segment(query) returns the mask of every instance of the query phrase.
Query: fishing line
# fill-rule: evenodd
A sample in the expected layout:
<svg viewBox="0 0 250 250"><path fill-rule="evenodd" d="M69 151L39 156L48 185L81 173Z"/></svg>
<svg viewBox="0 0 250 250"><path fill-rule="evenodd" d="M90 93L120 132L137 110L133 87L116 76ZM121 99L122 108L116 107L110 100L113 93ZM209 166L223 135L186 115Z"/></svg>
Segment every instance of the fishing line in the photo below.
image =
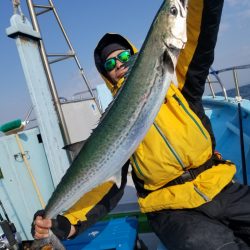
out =
<svg viewBox="0 0 250 250"><path fill-rule="evenodd" d="M241 103L242 99L240 95L239 88L238 80L236 71L237 70L233 69L233 73L236 90L236 100L238 103L238 110L239 124L240 136L240 140L241 154L242 168L243 182L246 186L247 184L247 171L245 155L244 138L243 130L242 113Z"/></svg>

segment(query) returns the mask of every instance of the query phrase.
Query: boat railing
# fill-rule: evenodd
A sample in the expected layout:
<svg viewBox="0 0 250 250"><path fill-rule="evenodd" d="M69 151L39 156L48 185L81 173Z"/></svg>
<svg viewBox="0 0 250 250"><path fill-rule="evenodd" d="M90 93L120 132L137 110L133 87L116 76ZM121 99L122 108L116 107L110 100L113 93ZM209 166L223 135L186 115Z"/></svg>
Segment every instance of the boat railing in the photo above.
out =
<svg viewBox="0 0 250 250"><path fill-rule="evenodd" d="M225 100L228 100L228 97L226 89L219 75L222 73L229 72L231 71L233 73L233 77L236 93L236 99L237 101L241 101L242 98L241 97L239 88L238 71L244 69L248 69L250 68L250 64L245 64L247 65L235 66L234 66L218 70L214 70L213 67L210 67L210 71L208 76L207 78L207 82L208 84L213 98L217 97L216 96L213 85L213 83L218 83L220 86L222 91L223 97L224 95ZM212 81L212 76L215 79L213 80Z"/></svg>

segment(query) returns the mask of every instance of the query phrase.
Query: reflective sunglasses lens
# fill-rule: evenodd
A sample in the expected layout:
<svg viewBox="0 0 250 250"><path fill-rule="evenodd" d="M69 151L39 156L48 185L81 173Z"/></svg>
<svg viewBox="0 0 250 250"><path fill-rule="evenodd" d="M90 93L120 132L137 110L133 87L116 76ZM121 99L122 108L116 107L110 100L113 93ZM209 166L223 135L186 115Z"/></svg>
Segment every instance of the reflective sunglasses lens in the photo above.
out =
<svg viewBox="0 0 250 250"><path fill-rule="evenodd" d="M114 69L116 65L116 60L113 58L108 59L105 63L104 66L104 67L106 71L110 71Z"/></svg>
<svg viewBox="0 0 250 250"><path fill-rule="evenodd" d="M104 62L104 67L106 71L111 71L115 68L116 64L116 60L117 58L120 62L125 63L123 62L128 62L131 56L130 52L128 49L127 51L123 51L115 57L107 59L105 63Z"/></svg>
<svg viewBox="0 0 250 250"><path fill-rule="evenodd" d="M117 57L121 62L128 62L130 58L131 54L130 55L130 51L124 51L120 53Z"/></svg>

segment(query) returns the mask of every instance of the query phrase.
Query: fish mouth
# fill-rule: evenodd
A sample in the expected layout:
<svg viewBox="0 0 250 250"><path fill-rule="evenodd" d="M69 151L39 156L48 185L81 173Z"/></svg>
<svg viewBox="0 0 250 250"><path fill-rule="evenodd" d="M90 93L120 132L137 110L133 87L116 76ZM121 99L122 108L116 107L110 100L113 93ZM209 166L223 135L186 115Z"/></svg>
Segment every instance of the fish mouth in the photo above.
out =
<svg viewBox="0 0 250 250"><path fill-rule="evenodd" d="M177 49L179 50L184 49L185 46L187 42L187 37L185 36L186 37L181 37L181 38L174 35L172 31L170 31L170 36L171 38L165 42L166 47L168 47L170 49Z"/></svg>

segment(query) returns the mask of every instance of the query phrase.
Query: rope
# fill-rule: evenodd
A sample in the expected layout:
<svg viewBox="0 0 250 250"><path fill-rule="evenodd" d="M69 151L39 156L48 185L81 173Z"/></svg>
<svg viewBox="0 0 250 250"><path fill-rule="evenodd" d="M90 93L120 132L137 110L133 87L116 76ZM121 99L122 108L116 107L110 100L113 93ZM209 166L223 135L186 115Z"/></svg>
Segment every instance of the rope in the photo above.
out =
<svg viewBox="0 0 250 250"><path fill-rule="evenodd" d="M20 5L20 0L12 0L14 6L16 6Z"/></svg>
<svg viewBox="0 0 250 250"><path fill-rule="evenodd" d="M20 0L12 0L13 8L13 10L14 14L18 14L18 12L21 16L23 20L24 21L25 21L25 17L21 9L20 2Z"/></svg>
<svg viewBox="0 0 250 250"><path fill-rule="evenodd" d="M30 165L28 161L25 153L21 142L18 134L15 134L16 141L19 149L22 155L24 162L25 165L31 178L32 182L38 197L41 205L43 209L44 207L45 209L45 203L43 199L40 191L37 184L34 176L31 169Z"/></svg>

